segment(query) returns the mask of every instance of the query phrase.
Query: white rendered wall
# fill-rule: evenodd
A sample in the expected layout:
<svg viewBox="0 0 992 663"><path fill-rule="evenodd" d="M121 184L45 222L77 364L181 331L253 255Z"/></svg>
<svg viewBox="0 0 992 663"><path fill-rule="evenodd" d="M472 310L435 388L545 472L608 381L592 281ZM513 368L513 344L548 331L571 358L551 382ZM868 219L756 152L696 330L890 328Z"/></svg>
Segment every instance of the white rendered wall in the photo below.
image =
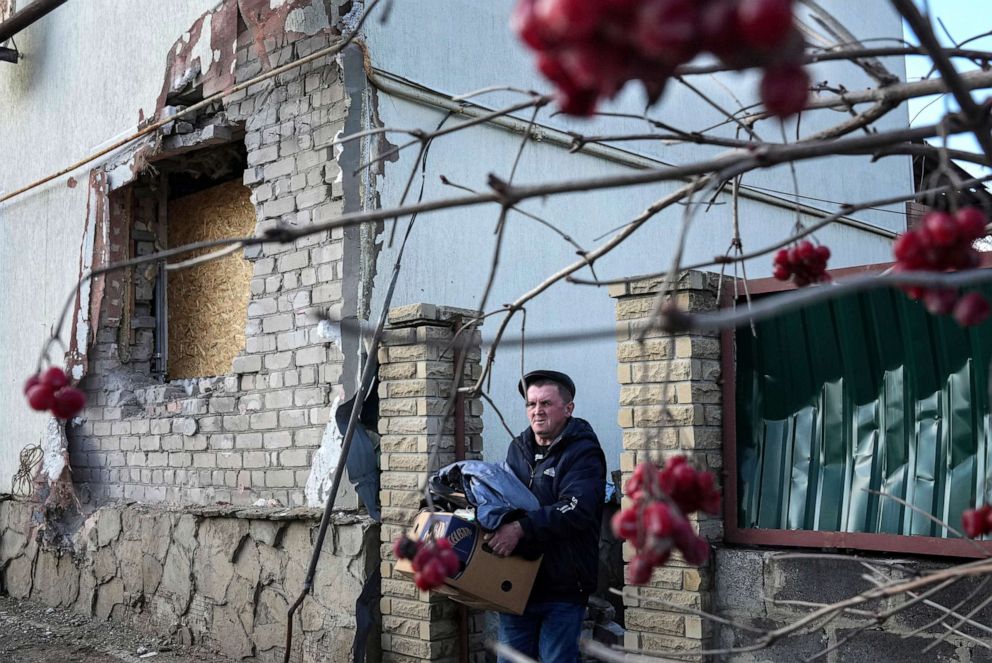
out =
<svg viewBox="0 0 992 663"><path fill-rule="evenodd" d="M534 73L531 56L507 29L510 0L480 3L472 0L451 0L432 4L429 12L416 3L396 3L386 26L370 21L368 39L373 66L451 96L502 83L546 92L550 87ZM528 305L527 337L556 333L608 332L597 339L565 344L527 344L526 369L549 368L567 371L577 383L576 415L589 419L598 433L613 470L621 446L616 417L619 388L616 377L615 342L610 332L615 307L606 290L558 283ZM498 209L491 205L419 215L393 305L423 301L477 307L493 250ZM895 156L872 165L864 157L837 157L797 166L803 203L831 213L837 206L826 201L858 201L913 190L909 158ZM675 182L523 202L523 208L556 224L586 249L597 247L608 233L675 188ZM508 178L521 137L493 127L480 127L432 143L424 200L463 194L439 183L440 175L477 190L485 190L489 172ZM511 213L498 278L486 310L512 301L576 258L574 248L532 220ZM682 207L661 212L620 249L595 264L600 278L659 271L669 267ZM514 182L528 184L626 172L626 167L584 154L574 155L548 142L527 145ZM833 250L832 268L888 260L891 240L881 235L835 224L816 236ZM690 263L726 252L731 238L729 196L705 214L697 215L683 262ZM792 211L746 199L741 204L741 225L747 251L786 236L796 219ZM499 351L490 393L516 433L527 425L515 385L520 369L519 345L507 342ZM825 3L861 37L902 36L899 18L883 3L850 4L835 0ZM684 88L674 85L650 115L684 129L700 130L719 121L720 115ZM383 125L432 129L444 115L434 108L379 92L377 111ZM746 104L753 102L757 78L749 74L691 80L726 107L737 107L730 91ZM640 142L620 146L634 153L673 164L691 163L719 153L719 149ZM544 112L539 123L592 134L646 131L643 120L572 120ZM416 154L412 148L387 165L378 189L383 207L397 204ZM793 186L787 166L746 175L743 183L790 199ZM861 71L847 64L834 63L811 68L813 80L843 81L850 90L874 84ZM904 228L902 205L854 214L858 220L893 232ZM509 438L487 404L485 441L487 459L502 458ZM384 246L378 256L372 316L377 314L398 247ZM602 108L638 114L643 111L642 93L630 85L618 99ZM842 119L833 111L803 118L803 132ZM478 99L494 109L517 102L522 97L499 92ZM878 124L880 129L906 125L908 116L903 106ZM776 122L758 124L759 135L770 142L783 140ZM768 276L771 257L748 263L748 277ZM486 320L483 337L491 340L497 318ZM904 75L901 59L885 62L896 75ZM528 121L530 110L517 115Z"/></svg>
<svg viewBox="0 0 992 663"><path fill-rule="evenodd" d="M10 191L61 168L135 128L141 111L150 116L162 86L167 52L197 18L217 4L216 0L72 0L16 37L23 62L0 65L0 191ZM39 440L46 417L26 409L21 391L23 380L33 371L38 351L77 275L86 209L88 166L73 174L79 185L69 189L66 176L0 205L0 278L6 287L0 302L0 492L8 487L21 447ZM373 65L451 95L498 83L549 89L533 72L532 59L505 26L511 1L448 0L432 4L396 2L385 26L372 19L366 29ZM421 216L394 305L426 300L474 307L482 290L493 244L494 206ZM612 459L621 447L615 417L618 393L612 337L577 345L529 345L527 367L554 366L570 372L579 386L577 414L591 419ZM437 174L481 190L490 170L506 178L518 147L518 137L495 128L480 128L433 145L425 199L456 193L438 184ZM559 225L587 249L599 244L595 238L627 220L673 187L668 184L525 203L525 208ZM871 167L864 158L841 158L799 168L802 195L842 202L909 190L912 181L908 159L893 157ZM490 299L490 307L515 299L553 270L575 260L574 249L531 220L512 215L498 284ZM613 303L602 289L557 285L528 308L528 334L601 329L613 320ZM597 263L600 277L664 269L669 259L678 212L671 210L651 221L624 250ZM623 172L622 166L544 144L528 146L515 181L522 183ZM835 252L834 266L886 260L889 242L880 236L839 226L818 234ZM885 3L850 4L835 0L827 3L863 37L902 35L900 23ZM792 214L779 208L747 201L742 205L742 226L751 248L780 236L792 225ZM511 343L500 352L491 392L516 431L525 426L514 385L520 359ZM687 261L725 252L729 240L727 204L695 221ZM685 128L699 129L718 116L686 92L674 87L652 114ZM433 127L442 116L434 109L379 93L378 112L385 125ZM388 166L378 188L383 206L397 203L415 153L408 151ZM665 147L640 143L623 146L632 152L672 163L688 163L715 152L692 146ZM543 115L541 122L590 133L644 130L641 121L577 122ZM842 78L850 89L869 84L864 75L845 64L814 68L814 79ZM745 184L791 193L791 181L785 168L747 176ZM395 251L385 246L378 258L373 316L377 311ZM488 455L501 456L506 437L491 410L486 417ZM856 218L895 231L903 221L900 215L881 211L858 213ZM607 108L641 111L641 92L631 88ZM747 96L755 81L745 75L727 80L736 95ZM494 108L519 99L510 94L495 94L479 100ZM725 90L709 79L694 80L730 106ZM904 108L880 123L883 128L906 122ZM749 275L767 275L769 260L749 265ZM766 140L781 139L773 124L758 126ZM830 212L830 203L804 200ZM887 62L900 75L902 63Z"/></svg>

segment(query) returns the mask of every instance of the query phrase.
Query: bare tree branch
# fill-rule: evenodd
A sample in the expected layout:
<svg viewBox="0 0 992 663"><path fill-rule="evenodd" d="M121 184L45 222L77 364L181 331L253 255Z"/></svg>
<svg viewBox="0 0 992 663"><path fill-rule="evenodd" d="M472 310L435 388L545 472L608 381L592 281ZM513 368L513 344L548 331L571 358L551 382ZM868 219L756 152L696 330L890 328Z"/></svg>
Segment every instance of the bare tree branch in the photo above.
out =
<svg viewBox="0 0 992 663"><path fill-rule="evenodd" d="M845 25L838 20L815 0L799 0L805 5L811 9L824 27L834 35L837 40L848 46L863 47L854 35L849 31ZM883 87L898 82L899 78L894 75L876 58L869 56L853 57L849 60L860 67Z"/></svg>
<svg viewBox="0 0 992 663"><path fill-rule="evenodd" d="M931 56L930 52L926 49L918 46L910 45L875 47L853 47L849 43L828 48L814 49L807 52L800 61L804 64L813 64L832 61L848 61L856 59L892 56ZM992 52L987 51L960 48L965 44L988 35L979 35L964 41L955 48L945 48L940 50L948 57L959 57L978 62L992 62ZM675 74L684 77L688 76L705 75L733 71L734 67L721 63L702 65L684 65L677 68Z"/></svg>
<svg viewBox="0 0 992 663"><path fill-rule="evenodd" d="M826 216L821 220L779 241L749 253L743 253L733 258L716 256L711 260L692 264L682 267L682 271L702 269L731 262L742 262L767 255L821 229L843 217L856 211L919 199L932 194L955 191L958 185L947 184L908 194L878 199L854 205L844 205L842 211ZM648 274L620 277L614 279L586 280L574 277L567 278L570 282L583 285L603 286L649 279L665 278L668 272L658 272ZM960 186L967 186L992 180L992 175L960 182Z"/></svg>
<svg viewBox="0 0 992 663"><path fill-rule="evenodd" d="M928 21L911 0L891 0L893 5L905 19L919 39L922 45L933 59L934 65L940 72L950 91L956 99L969 123L973 128L975 136L989 160L992 164L992 136L989 132L989 106L978 106L972 97L964 79L944 52Z"/></svg>
<svg viewBox="0 0 992 663"><path fill-rule="evenodd" d="M992 279L992 270L972 270L963 272L894 272L886 274L857 277L825 285L815 286L762 299L756 302L748 309L727 309L711 313L687 314L692 328L714 330L729 329L751 321L759 321L807 306L854 293L861 293L887 287L916 285L925 287L958 288L976 285Z"/></svg>

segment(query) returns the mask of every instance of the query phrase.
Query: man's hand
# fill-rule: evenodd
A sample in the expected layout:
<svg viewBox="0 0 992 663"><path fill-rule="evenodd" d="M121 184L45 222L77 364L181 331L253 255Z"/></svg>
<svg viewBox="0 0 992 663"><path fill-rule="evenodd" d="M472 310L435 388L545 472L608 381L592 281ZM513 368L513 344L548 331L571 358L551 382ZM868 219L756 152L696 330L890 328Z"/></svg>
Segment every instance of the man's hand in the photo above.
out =
<svg viewBox="0 0 992 663"><path fill-rule="evenodd" d="M512 554L520 540L524 536L524 532L519 522L513 522L502 526L488 537L488 545L493 549L494 553L504 557Z"/></svg>

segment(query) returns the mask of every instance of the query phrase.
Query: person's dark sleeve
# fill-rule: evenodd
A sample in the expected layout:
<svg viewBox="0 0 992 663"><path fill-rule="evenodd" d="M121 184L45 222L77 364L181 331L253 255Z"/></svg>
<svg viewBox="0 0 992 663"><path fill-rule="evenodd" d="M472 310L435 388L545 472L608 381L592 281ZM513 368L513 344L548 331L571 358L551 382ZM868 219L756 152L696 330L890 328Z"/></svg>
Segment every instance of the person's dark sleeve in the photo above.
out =
<svg viewBox="0 0 992 663"><path fill-rule="evenodd" d="M591 523L599 524L596 520L597 507L604 500L605 486L605 463L600 449L590 449L577 457L561 478L558 502L529 512L519 521L527 539L543 543L564 538L572 538Z"/></svg>

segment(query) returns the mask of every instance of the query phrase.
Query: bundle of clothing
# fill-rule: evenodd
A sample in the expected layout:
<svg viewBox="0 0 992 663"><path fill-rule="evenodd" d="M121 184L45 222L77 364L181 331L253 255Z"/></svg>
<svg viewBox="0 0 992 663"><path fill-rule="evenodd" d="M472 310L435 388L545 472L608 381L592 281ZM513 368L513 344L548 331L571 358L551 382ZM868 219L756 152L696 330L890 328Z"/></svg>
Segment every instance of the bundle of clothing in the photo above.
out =
<svg viewBox="0 0 992 663"><path fill-rule="evenodd" d="M461 509L474 510L475 520L483 530L494 531L502 525L520 518L528 511L538 509L540 505L536 497L514 474L503 462L498 464L472 460L454 462L442 468L431 477L428 484L435 507L452 512Z"/></svg>

